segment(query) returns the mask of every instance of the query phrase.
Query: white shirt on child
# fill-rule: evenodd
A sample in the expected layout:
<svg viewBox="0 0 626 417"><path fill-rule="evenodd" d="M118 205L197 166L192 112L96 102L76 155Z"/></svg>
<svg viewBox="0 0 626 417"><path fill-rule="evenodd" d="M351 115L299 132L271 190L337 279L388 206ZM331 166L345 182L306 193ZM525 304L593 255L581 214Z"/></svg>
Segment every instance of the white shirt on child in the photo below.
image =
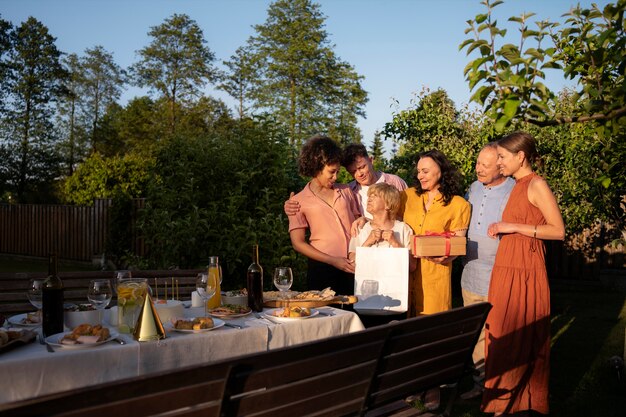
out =
<svg viewBox="0 0 626 417"><path fill-rule="evenodd" d="M413 231L410 226L403 222L398 220L396 220L392 229L396 241L403 247L410 248ZM360 231L357 237L352 237L349 246L349 252L356 252L356 247L362 246L369 236L373 229L370 222L367 222ZM387 248L391 247L387 241L382 240L373 245L373 247Z"/></svg>

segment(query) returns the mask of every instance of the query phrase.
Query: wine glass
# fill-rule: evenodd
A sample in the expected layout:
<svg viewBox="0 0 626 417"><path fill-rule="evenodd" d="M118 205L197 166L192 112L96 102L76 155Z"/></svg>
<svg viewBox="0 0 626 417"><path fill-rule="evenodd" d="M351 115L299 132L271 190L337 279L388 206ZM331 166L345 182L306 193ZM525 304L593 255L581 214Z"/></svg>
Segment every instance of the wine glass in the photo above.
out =
<svg viewBox="0 0 626 417"><path fill-rule="evenodd" d="M204 304L205 312L205 317L209 316L208 315L208 300L216 294L218 283L217 274L210 274L200 273L196 281L196 289L198 294L202 299Z"/></svg>
<svg viewBox="0 0 626 417"><path fill-rule="evenodd" d="M107 279L102 279L98 280L91 280L89 284L87 295L88 299L91 303L99 312L100 321L102 321L102 311L107 307L111 300L113 295L113 292L110 281Z"/></svg>
<svg viewBox="0 0 626 417"><path fill-rule="evenodd" d="M290 267L277 267L274 271L273 280L274 284L281 294L281 298L288 298L283 294L290 289L293 283L293 276L292 271Z"/></svg>
<svg viewBox="0 0 626 417"><path fill-rule="evenodd" d="M31 304L38 310L42 310L42 290L44 283L44 279L30 279L29 286L27 292L27 296Z"/></svg>

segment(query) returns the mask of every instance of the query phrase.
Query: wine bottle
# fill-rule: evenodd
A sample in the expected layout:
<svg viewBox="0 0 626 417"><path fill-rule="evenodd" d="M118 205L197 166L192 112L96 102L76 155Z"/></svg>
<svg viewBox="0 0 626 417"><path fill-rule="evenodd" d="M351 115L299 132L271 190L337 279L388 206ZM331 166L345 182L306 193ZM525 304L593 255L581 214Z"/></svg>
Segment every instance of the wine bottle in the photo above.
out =
<svg viewBox="0 0 626 417"><path fill-rule="evenodd" d="M42 290L42 329L44 337L63 332L64 326L64 303L63 284L61 280L58 276L58 266L57 255L53 253L49 255L48 266L48 275L44 282Z"/></svg>
<svg viewBox="0 0 626 417"><path fill-rule="evenodd" d="M253 311L260 312L263 310L263 270L259 263L258 245L253 245L252 262L247 271L247 281L248 305Z"/></svg>
<svg viewBox="0 0 626 417"><path fill-rule="evenodd" d="M207 308L211 309L221 306L221 288L222 274L221 267L219 264L219 260L218 256L210 256L207 271L209 278L214 277L216 284L216 291L214 295L207 301Z"/></svg>

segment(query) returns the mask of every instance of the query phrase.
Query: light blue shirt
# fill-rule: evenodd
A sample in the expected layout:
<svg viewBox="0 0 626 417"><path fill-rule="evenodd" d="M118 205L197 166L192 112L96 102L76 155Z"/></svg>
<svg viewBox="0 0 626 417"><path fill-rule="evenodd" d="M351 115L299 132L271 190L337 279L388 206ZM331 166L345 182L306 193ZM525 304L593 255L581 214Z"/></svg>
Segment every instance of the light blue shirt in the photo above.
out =
<svg viewBox="0 0 626 417"><path fill-rule="evenodd" d="M469 228L467 234L467 251L464 261L464 268L462 273L461 284L463 289L482 296L487 296L492 271L498 246L500 240L490 238L487 233L488 227L492 223L500 221L511 191L516 181L509 177L503 183L490 187L486 186L478 181L472 183L466 195L466 199L470 202L472 210Z"/></svg>

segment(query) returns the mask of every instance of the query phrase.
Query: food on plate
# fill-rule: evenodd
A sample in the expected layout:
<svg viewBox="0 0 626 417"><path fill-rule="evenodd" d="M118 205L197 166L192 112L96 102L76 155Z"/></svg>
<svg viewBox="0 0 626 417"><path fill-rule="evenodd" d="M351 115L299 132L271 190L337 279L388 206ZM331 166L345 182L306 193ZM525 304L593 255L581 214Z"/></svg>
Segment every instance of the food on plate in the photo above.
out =
<svg viewBox="0 0 626 417"><path fill-rule="evenodd" d="M218 316L238 315L250 313L251 309L247 306L238 305L232 304L225 304L221 306L214 308L210 310L210 314Z"/></svg>
<svg viewBox="0 0 626 417"><path fill-rule="evenodd" d="M193 319L179 319L173 320L173 324L175 329L182 330L198 330L209 329L215 326L212 318L208 317L198 317Z"/></svg>
<svg viewBox="0 0 626 417"><path fill-rule="evenodd" d="M0 347L1 347L16 339L19 339L24 333L23 334L23 329L17 328L10 328L6 329L0 329Z"/></svg>
<svg viewBox="0 0 626 417"><path fill-rule="evenodd" d="M24 318L22 318L19 322L20 324L27 325L40 324L41 322L41 313L42 312L38 311L37 312L27 313Z"/></svg>
<svg viewBox="0 0 626 417"><path fill-rule="evenodd" d="M282 310L276 311L275 316L278 317L296 318L301 317L307 317L311 315L311 312L309 308L297 306L291 307L286 307Z"/></svg>
<svg viewBox="0 0 626 417"><path fill-rule="evenodd" d="M79 305L71 304L65 304L64 309L66 311L74 312L81 311L93 311L97 309L91 304L77 304Z"/></svg>
<svg viewBox="0 0 626 417"><path fill-rule="evenodd" d="M336 293L329 287L321 291L313 290L308 291L297 294L294 298L301 300L328 300L333 299Z"/></svg>
<svg viewBox="0 0 626 417"><path fill-rule="evenodd" d="M79 344L84 344L95 343L107 340L110 336L110 332L108 328L104 327L100 324L93 326L89 324L82 324L74 328L72 332L64 335L60 342L62 344L72 345Z"/></svg>
<svg viewBox="0 0 626 417"><path fill-rule="evenodd" d="M335 297L336 293L329 287L322 290L311 290L303 292L289 291L284 292L276 291L270 291L264 292L264 298L267 302L267 300L276 300L286 298L286 299L304 301L318 301L331 300Z"/></svg>
<svg viewBox="0 0 626 417"><path fill-rule="evenodd" d="M227 291L224 294L225 296L230 297L246 296L247 298L247 289L243 289Z"/></svg>

